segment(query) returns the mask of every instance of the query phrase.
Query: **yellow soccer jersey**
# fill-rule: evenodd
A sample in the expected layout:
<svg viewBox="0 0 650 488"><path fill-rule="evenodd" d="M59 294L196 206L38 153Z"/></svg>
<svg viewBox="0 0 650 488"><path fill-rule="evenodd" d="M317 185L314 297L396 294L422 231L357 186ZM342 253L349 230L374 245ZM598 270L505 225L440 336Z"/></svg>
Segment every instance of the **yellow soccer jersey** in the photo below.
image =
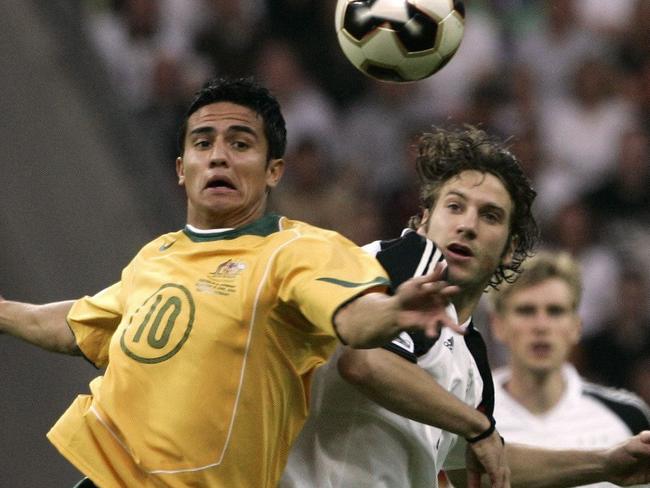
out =
<svg viewBox="0 0 650 488"><path fill-rule="evenodd" d="M149 486L239 488L275 487L285 463L289 447L302 426L308 410L310 382L314 369L328 358L336 344L332 316L342 304L373 287L387 287L387 276L376 260L338 234L271 214L243 228L201 235L188 229L165 235L146 245L123 271L121 281L94 296L77 300L67 319L85 356L99 367L107 366L104 375L90 382L91 395L80 395L47 435L51 441L71 462L103 488Z"/></svg>

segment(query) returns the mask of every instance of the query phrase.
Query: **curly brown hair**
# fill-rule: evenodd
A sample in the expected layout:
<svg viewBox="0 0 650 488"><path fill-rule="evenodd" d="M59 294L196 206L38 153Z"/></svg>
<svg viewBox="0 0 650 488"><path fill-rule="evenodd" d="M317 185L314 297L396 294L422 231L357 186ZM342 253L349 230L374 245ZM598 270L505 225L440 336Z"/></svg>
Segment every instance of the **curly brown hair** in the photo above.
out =
<svg viewBox="0 0 650 488"><path fill-rule="evenodd" d="M509 224L508 243L516 242L511 264L507 267L499 265L487 286L497 288L502 281L511 282L515 280L525 259L531 255L539 237L539 230L532 212L532 206L536 193L516 158L507 148L506 143L471 125L466 125L458 129L448 129L436 128L431 132L422 133L418 141L418 155L416 161L417 170L420 181L420 213L409 220L409 228L418 228L422 221L422 212L433 208L439 195L440 190L447 181L465 171L473 170L494 175L503 183L513 202L513 211Z"/></svg>

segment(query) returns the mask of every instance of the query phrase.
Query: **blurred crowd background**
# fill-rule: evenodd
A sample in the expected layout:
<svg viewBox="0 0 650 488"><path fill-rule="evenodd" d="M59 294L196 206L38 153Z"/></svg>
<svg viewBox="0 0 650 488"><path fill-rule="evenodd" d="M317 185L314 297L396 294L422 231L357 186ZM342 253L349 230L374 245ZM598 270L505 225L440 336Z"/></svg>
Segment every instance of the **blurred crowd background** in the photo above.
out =
<svg viewBox="0 0 650 488"><path fill-rule="evenodd" d="M375 82L356 71L340 52L334 29L334 0L5 0L0 3L1 110L0 139L3 189L0 195L0 293L10 299L43 302L91 294L118 280L120 270L143 244L160 233L184 226L184 194L175 182L176 133L182 114L195 91L211 76L253 76L271 88L283 106L289 137L286 178L272 196L273 211L339 231L359 244L397 235L418 208L413 144L418 134L435 126L479 125L491 133L508 139L539 193L535 210L542 229L541 247L568 250L583 266L584 298L580 312L584 323L583 339L573 359L582 373L591 379L634 391L650 400L650 0L466 0L465 36L458 53L444 69L427 80L406 85ZM1 486L71 486L79 475L55 452L43 435L97 371L79 360L46 353L7 338L0 338L0 419ZM504 364L504 352L481 326L488 338L493 365ZM477 318L485 323L489 306L482 305Z"/></svg>
<svg viewBox="0 0 650 488"><path fill-rule="evenodd" d="M425 81L406 84L379 83L355 71L339 50L334 29L335 0L107 0L87 2L85 29L119 96L124 110L152 132L162 165L168 167L176 155L175 136L179 119L194 91L210 76L254 76L273 90L284 108L289 137L287 178L273 196L273 208L280 213L339 231L359 244L398 233L418 207L417 183L414 171L414 142L418 133L433 127L476 123L489 132L508 139L539 193L535 210L542 228L542 247L569 250L582 264L584 291L581 313L585 337L574 359L585 376L639 392L650 402L650 22L649 0L466 0L465 36L454 59L441 71ZM504 362L496 343L491 345L494 364Z"/></svg>

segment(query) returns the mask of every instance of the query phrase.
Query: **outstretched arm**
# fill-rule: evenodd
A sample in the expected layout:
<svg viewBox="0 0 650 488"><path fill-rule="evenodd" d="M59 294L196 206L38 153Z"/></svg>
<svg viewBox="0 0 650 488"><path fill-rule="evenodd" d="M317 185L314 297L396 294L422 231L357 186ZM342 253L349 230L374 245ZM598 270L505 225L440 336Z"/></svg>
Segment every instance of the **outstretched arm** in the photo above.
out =
<svg viewBox="0 0 650 488"><path fill-rule="evenodd" d="M416 421L434 426L459 435L465 438L473 438L486 431L490 426L490 422L484 414L464 403L440 386L431 375L418 366L389 351L383 349L361 350L346 348L339 360L338 365L340 375L375 402L393 412ZM494 487L505 488L509 487L509 471L507 465L505 451L499 435L496 431L486 438L471 444L482 467L489 475Z"/></svg>
<svg viewBox="0 0 650 488"><path fill-rule="evenodd" d="M429 337L437 337L442 326L446 326L459 330L457 325L447 314L445 310L450 296L458 292L459 288L441 280L445 268L438 264L433 271L426 275L409 279L400 285L393 296L380 293L369 293L354 300L340 309L334 319L335 326L340 338L347 344L356 348L369 348L382 346L403 331L423 330Z"/></svg>
<svg viewBox="0 0 650 488"><path fill-rule="evenodd" d="M507 450L512 472L513 486L536 488L552 487L557 488L568 487L606 481L622 486L650 483L650 431L645 431L610 449L594 450L545 450L518 444L509 445Z"/></svg>
<svg viewBox="0 0 650 488"><path fill-rule="evenodd" d="M512 487L529 488L562 488L601 482L610 482L620 486L629 486L650 483L650 431L645 431L609 449L593 450L550 450L518 444L507 445L507 455L511 470ZM466 486L467 472L456 471L447 473L455 486ZM486 487L490 486L485 478L482 485Z"/></svg>
<svg viewBox="0 0 650 488"><path fill-rule="evenodd" d="M57 302L43 305L36 305L5 300L0 297L0 332L9 334L47 350L68 354L79 354L74 336L67 324L66 317L74 301Z"/></svg>

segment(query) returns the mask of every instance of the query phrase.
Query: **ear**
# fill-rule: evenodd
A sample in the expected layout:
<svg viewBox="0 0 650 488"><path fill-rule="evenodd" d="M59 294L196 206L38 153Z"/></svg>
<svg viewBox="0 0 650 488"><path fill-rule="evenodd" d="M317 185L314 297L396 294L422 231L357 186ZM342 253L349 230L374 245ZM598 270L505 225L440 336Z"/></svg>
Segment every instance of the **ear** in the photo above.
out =
<svg viewBox="0 0 650 488"><path fill-rule="evenodd" d="M277 186L284 172L284 168L285 168L283 159L271 159L268 163L266 171L266 182L268 189L273 188Z"/></svg>
<svg viewBox="0 0 650 488"><path fill-rule="evenodd" d="M509 242L504 249L503 254L501 258L500 264L506 268L510 267L512 263L514 252L517 246L518 242L517 237L512 237Z"/></svg>
<svg viewBox="0 0 650 488"><path fill-rule="evenodd" d="M182 157L181 158L180 156L176 158L176 171L178 178L178 182L179 186L184 186L184 165Z"/></svg>
<svg viewBox="0 0 650 488"><path fill-rule="evenodd" d="M577 312L578 311L574 311L574 327L572 328L571 335L570 340L571 338L571 344L575 346L580 340L582 335L583 325L582 321Z"/></svg>
<svg viewBox="0 0 650 488"><path fill-rule="evenodd" d="M417 230L417 233L426 236L427 232L428 222L429 224L430 213L429 209L425 209L422 213L420 224Z"/></svg>

